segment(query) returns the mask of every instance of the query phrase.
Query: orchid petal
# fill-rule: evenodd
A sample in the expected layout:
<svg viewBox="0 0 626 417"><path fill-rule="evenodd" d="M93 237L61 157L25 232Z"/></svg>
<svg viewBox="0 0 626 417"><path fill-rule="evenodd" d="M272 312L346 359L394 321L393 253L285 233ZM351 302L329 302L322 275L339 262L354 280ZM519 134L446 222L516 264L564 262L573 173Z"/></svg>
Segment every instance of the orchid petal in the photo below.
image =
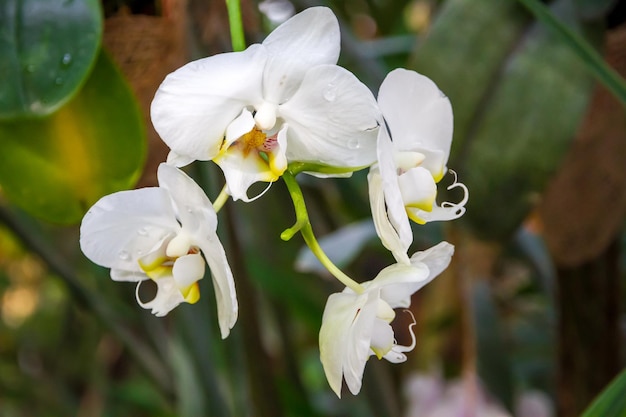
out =
<svg viewBox="0 0 626 417"><path fill-rule="evenodd" d="M455 177L455 182L446 188L449 190L456 188L461 188L464 194L463 198L459 203L444 202L440 205L434 205L429 213L418 208L407 207L407 212L411 217L413 219L422 223L433 221L446 221L455 219L460 217L466 212L465 205L468 200L469 193L466 186L456 180L456 173L453 171L449 171L454 173Z"/></svg>
<svg viewBox="0 0 626 417"><path fill-rule="evenodd" d="M348 349L348 355L344 359L343 373L346 384L353 395L358 394L361 388L363 375L366 363L371 351L371 339L376 318L377 305L379 300L379 295L377 291L372 291L367 294L367 301L357 313L348 334L348 340L344 340Z"/></svg>
<svg viewBox="0 0 626 417"><path fill-rule="evenodd" d="M387 249L391 251L396 260L400 263L408 264L410 263L407 252L412 240L412 235L409 222L404 210L401 198L399 204L401 204L403 217L406 221L406 225L402 225L408 229L403 233L404 237L404 241L400 236L397 229L392 224L388 215L392 208L392 204L388 203L386 204L382 178L377 168L373 168L368 175L368 183L369 197L372 215L377 234L380 238L382 243Z"/></svg>
<svg viewBox="0 0 626 417"><path fill-rule="evenodd" d="M218 320L222 338L226 338L237 320L238 308L233 276L223 247L216 233L217 223L217 217L212 205L204 193L194 181L181 171L175 168L162 164L158 170L159 183L171 192L174 202L179 198L187 203L184 207L178 207L179 213L184 230L192 236L194 244L200 248L211 270L217 304Z"/></svg>
<svg viewBox="0 0 626 417"><path fill-rule="evenodd" d="M337 395L341 398L341 390L344 373L344 368L348 360L352 360L351 383L353 388L358 392L359 384L355 384L354 379L358 379L362 376L369 353L370 340L367 336L367 329L361 329L362 325L367 324L368 320L361 320L359 329L364 330L355 335L352 330L357 320L363 312L363 308L368 301L368 296L358 296L353 293L336 293L329 297L325 307L319 336L320 348L320 358L330 386ZM367 312L367 319L373 320L375 311L370 308Z"/></svg>
<svg viewBox="0 0 626 417"><path fill-rule="evenodd" d="M199 160L212 160L218 153L227 127L241 112L244 107L262 102L261 92L263 69L267 58L265 50L261 45L252 45L243 52L223 53L191 62L168 75L159 88L151 105L151 116L155 128L165 143L178 155Z"/></svg>
<svg viewBox="0 0 626 417"><path fill-rule="evenodd" d="M394 345L394 332L390 324L383 320L376 318L373 325L370 346L372 353L376 355L378 359L382 358L391 350Z"/></svg>
<svg viewBox="0 0 626 417"><path fill-rule="evenodd" d="M139 297L139 290L141 282L136 286L136 298L139 305L146 309L150 309L152 314L158 317L161 317L166 315L173 309L183 302L185 301L183 296L178 288L174 279L170 276L161 278L153 281L157 284L157 292L154 299L144 304Z"/></svg>
<svg viewBox="0 0 626 417"><path fill-rule="evenodd" d="M210 201L204 192L197 184L197 183L181 170L167 164L161 163L157 170L157 175L160 187L169 192L171 200L176 210L176 214L184 230L191 236L198 235L203 235L210 232L214 233L217 228L217 217Z"/></svg>
<svg viewBox="0 0 626 417"><path fill-rule="evenodd" d="M190 254L177 258L173 265L172 272L173 277L179 289L187 288L199 280L203 278L205 270L205 262L200 254Z"/></svg>
<svg viewBox="0 0 626 417"><path fill-rule="evenodd" d="M268 58L263 76L263 96L267 101L277 104L282 104L292 97L309 68L324 64L336 64L339 56L340 46L340 35L338 22L333 13L327 7L313 7L307 9L291 18L271 32L263 42L268 54Z"/></svg>
<svg viewBox="0 0 626 417"><path fill-rule="evenodd" d="M239 116L229 124L226 130L225 136L225 140L223 144L221 149L224 150L228 149L234 142L253 129L255 125L254 119L251 112L244 108Z"/></svg>
<svg viewBox="0 0 626 417"><path fill-rule="evenodd" d="M436 203L437 187L431 173L426 168L418 167L410 170L398 177L398 182L404 206L408 208L411 207L416 208L422 211L430 212ZM413 220L419 223L424 223L418 218Z"/></svg>
<svg viewBox="0 0 626 417"><path fill-rule="evenodd" d="M402 250L394 255L399 262L406 262L406 253L413 240L413 235L410 223L406 213L405 206L400 188L394 157L394 147L386 129L381 127L377 139L377 149L378 167L382 182L380 186L384 194L384 203L389 221L395 230L400 241ZM383 222L382 213L381 212L379 221Z"/></svg>
<svg viewBox="0 0 626 417"><path fill-rule="evenodd" d="M422 263L416 263L411 265L397 264L392 265L382 270L374 280L361 284L369 291L375 289L380 289L380 295L381 299L388 303L391 308L409 308L411 295L428 283L429 273L427 266Z"/></svg>
<svg viewBox="0 0 626 417"><path fill-rule="evenodd" d="M82 221L80 229L80 246L84 254L96 264L110 268L128 271L140 271L138 259L153 250L156 245L181 229L173 212L168 192L160 188L152 187L135 190L122 191L102 197L86 214Z"/></svg>
<svg viewBox="0 0 626 417"><path fill-rule="evenodd" d="M445 157L442 165L446 165L452 140L453 122L452 109L449 100L429 78L415 72L403 69L397 69L390 72L381 85L378 96L378 103L390 129L395 144L398 150L416 150L420 149L441 151Z"/></svg>
<svg viewBox="0 0 626 417"><path fill-rule="evenodd" d="M447 242L443 241L438 244L424 251L417 252L411 256L411 262L414 266L418 263L423 263L428 267L429 273L427 280L428 282L430 281L440 274L447 268L451 261L452 256L454 252L454 246Z"/></svg>
<svg viewBox="0 0 626 417"><path fill-rule="evenodd" d="M222 170L224 174L228 188L228 193L232 196L233 200L242 200L248 203L259 196L249 197L247 191L251 185L257 182L272 182L277 180L278 176L274 174L264 159L256 152L251 152L246 155L239 149L231 147L228 152L215 161Z"/></svg>
<svg viewBox="0 0 626 417"><path fill-rule="evenodd" d="M137 270L132 271L117 269L111 269L110 274L111 279L115 281L122 282L135 282L144 281L150 278L142 271L135 271Z"/></svg>
<svg viewBox="0 0 626 417"><path fill-rule="evenodd" d="M279 107L279 113L289 125L287 157L289 161L309 161L333 166L348 167L364 167L376 162L376 140L380 116L374 97L367 87L348 71L335 65L321 65L308 70L299 89L290 100Z"/></svg>
<svg viewBox="0 0 626 417"><path fill-rule="evenodd" d="M195 158L188 156L180 155L173 151L170 151L167 156L166 161L167 164L177 167L183 167L188 165L193 162Z"/></svg>
<svg viewBox="0 0 626 417"><path fill-rule="evenodd" d="M212 278L217 305L218 320L221 336L224 339L228 336L238 317L238 305L233 276L223 247L216 234L212 235L198 244L211 270Z"/></svg>

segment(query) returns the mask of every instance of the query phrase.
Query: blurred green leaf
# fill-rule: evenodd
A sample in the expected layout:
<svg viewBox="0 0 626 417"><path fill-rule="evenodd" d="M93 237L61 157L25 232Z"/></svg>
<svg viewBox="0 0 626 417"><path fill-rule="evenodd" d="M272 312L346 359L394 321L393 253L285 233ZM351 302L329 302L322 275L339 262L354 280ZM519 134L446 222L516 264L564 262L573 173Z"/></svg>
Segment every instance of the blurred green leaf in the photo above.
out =
<svg viewBox="0 0 626 417"><path fill-rule="evenodd" d="M0 186L9 199L33 215L49 221L68 224L79 221L87 209L103 195L131 187L141 172L145 154L145 136L143 120L132 93L119 72L105 54L101 53L96 65L87 82L76 97L54 114L44 118L37 119L0 122L0 141L2 148L0 155Z"/></svg>
<svg viewBox="0 0 626 417"><path fill-rule="evenodd" d="M96 59L102 35L102 14L99 0L3 0L0 4L0 75L3 85L0 91L0 119L38 115L46 115L52 113L71 98L86 79Z"/></svg>
<svg viewBox="0 0 626 417"><path fill-rule="evenodd" d="M574 0L575 5L578 13L582 18L588 19L603 18L610 10L613 7L617 4L617 0Z"/></svg>
<svg viewBox="0 0 626 417"><path fill-rule="evenodd" d="M543 23L553 30L567 46L578 55L581 61L596 78L624 104L626 104L626 83L622 77L612 68L608 65L602 56L584 39L564 24L551 13L547 7L537 0L518 0L526 7ZM584 17L586 15L594 15L605 10L608 6L605 1L594 2L582 0L572 0L575 6L575 13Z"/></svg>
<svg viewBox="0 0 626 417"><path fill-rule="evenodd" d="M581 417L626 417L626 370L623 370L604 390L584 412Z"/></svg>
<svg viewBox="0 0 626 417"><path fill-rule="evenodd" d="M510 409L513 402L513 379L512 366L509 355L509 350L503 340L502 327L490 288L485 282L478 282L473 289L474 317L477 341L478 373L489 390L493 394Z"/></svg>
<svg viewBox="0 0 626 417"><path fill-rule="evenodd" d="M492 86L508 57L530 20L529 16L516 2L496 0L447 0L443 6L426 38L415 51L411 65L417 71L430 77L450 99L454 112L454 137L452 153L460 153L462 143L470 130L475 119L483 110L482 102ZM453 154L453 163L448 165L455 169Z"/></svg>
<svg viewBox="0 0 626 417"><path fill-rule="evenodd" d="M459 179L468 186L471 195L463 221L469 223L473 230L484 238L508 239L526 216L536 197L558 166L584 113L592 84L590 74L581 64L580 57L553 32L538 22L530 22L527 13L515 3L496 0L478 0L471 2L449 0L441 16L442 22L436 21L430 35L416 52L415 68L433 79L451 100L455 114L455 141L450 167L460 171ZM572 0L559 0L553 4L552 11L561 21L576 24Z"/></svg>

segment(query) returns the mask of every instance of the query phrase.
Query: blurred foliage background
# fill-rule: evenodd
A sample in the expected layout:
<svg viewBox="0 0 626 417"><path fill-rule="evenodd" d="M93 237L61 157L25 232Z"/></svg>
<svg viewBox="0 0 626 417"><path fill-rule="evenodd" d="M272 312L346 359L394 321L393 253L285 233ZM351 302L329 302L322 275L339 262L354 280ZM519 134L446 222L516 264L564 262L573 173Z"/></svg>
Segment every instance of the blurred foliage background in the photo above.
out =
<svg viewBox="0 0 626 417"><path fill-rule="evenodd" d="M202 280L202 302L178 307L165 318L155 318L134 303L134 285L113 283L105 270L90 263L79 251L77 225L86 209L102 195L126 188L156 185L156 167L168 153L151 126L148 111L153 95L165 75L192 59L231 50L225 3L211 0L0 0L0 414L4 417L47 416L259 416L263 417L352 416L356 417L501 416L579 416L624 366L624 216L626 205L626 121L619 89L602 77L606 67L626 76L626 9L621 1L562 0L540 3L576 37L569 39L528 9L531 0L457 0L241 1L248 43L258 42L288 14L315 5L329 5L340 19L343 46L340 64L351 70L376 93L386 73L396 67L412 68L432 78L451 100L455 115L455 133L450 166L471 191L466 216L454 222L414 227L416 251L446 240L457 246L453 264L443 275L413 297L412 309L417 319L418 344L404 366L369 360L360 396L337 399L327 386L319 359L317 336L326 297L341 288L310 265L294 269L302 241L281 242L279 235L294 219L286 188L279 182L262 199L250 204L229 202L219 216L219 229L235 276L241 309L239 321L228 340L220 341L210 280ZM315 230L320 237L370 217L365 171L348 180L301 179ZM393 260L368 229L351 240L356 249L339 260L352 275L367 281ZM624 373L585 416L626 416ZM188 171L215 199L224 181L214 165L195 163ZM595 68L581 45L605 58Z"/></svg>

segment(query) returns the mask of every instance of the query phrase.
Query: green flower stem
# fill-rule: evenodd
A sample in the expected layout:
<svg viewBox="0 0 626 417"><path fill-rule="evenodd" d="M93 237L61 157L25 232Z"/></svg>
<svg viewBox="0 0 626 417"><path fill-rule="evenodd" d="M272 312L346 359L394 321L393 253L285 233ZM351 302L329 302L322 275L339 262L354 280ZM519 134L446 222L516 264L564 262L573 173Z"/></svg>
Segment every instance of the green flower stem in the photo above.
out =
<svg viewBox="0 0 626 417"><path fill-rule="evenodd" d="M233 50L236 52L245 50L246 46L241 12L240 1L238 0L226 0L230 29L231 39Z"/></svg>
<svg viewBox="0 0 626 417"><path fill-rule="evenodd" d="M597 80L601 83L617 98L626 106L626 83L622 77L610 67L598 52L585 40L579 35L558 20L550 11L547 7L538 0L517 0L524 6L540 21L555 31L570 47L581 59Z"/></svg>
<svg viewBox="0 0 626 417"><path fill-rule="evenodd" d="M216 199L212 204L215 211L217 214L219 212L229 198L229 194L227 192L227 187L225 184L220 193Z"/></svg>
<svg viewBox="0 0 626 417"><path fill-rule="evenodd" d="M292 227L285 230L281 235L281 239L286 241L290 239L299 231L303 237L306 244L328 271L348 288L352 289L355 293L360 294L364 292L364 288L358 283L352 279L339 269L328 257L322 249L314 235L306 207L301 189L294 176L289 170L284 173L282 177L288 189L293 202L296 215L296 223Z"/></svg>

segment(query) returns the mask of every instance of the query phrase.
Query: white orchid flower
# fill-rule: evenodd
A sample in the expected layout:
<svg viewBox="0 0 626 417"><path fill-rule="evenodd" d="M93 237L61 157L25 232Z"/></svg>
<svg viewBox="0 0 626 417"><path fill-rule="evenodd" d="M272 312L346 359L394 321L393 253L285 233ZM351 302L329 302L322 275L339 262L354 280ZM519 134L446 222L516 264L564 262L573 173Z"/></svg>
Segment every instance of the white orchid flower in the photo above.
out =
<svg viewBox="0 0 626 417"><path fill-rule="evenodd" d="M397 69L388 74L379 89L378 102L388 129L379 129L377 152L379 162L372 167L368 176L371 207L376 228L383 243L394 255L399 262L408 263L407 252L413 238L409 219L421 224L431 221L451 220L459 217L464 213L468 195L467 187L456 181L447 189L460 188L464 191L464 198L458 203L445 202L440 205L436 203L437 185L447 171L446 166L450 151L453 129L453 116L450 102L430 79L413 71Z"/></svg>
<svg viewBox="0 0 626 417"><path fill-rule="evenodd" d="M214 160L225 173L229 194L235 199L250 201L246 191L255 182L272 182L277 180L287 168L288 164L295 161L354 170L371 165L376 159L376 139L380 116L375 99L370 91L350 72L336 65L340 49L340 34L337 19L327 7L312 7L294 16L274 30L262 43L252 45L244 51L219 54L192 62L169 74L159 88L152 103L151 114L154 127L171 150L168 162L181 167L195 160Z"/></svg>
<svg viewBox="0 0 626 417"><path fill-rule="evenodd" d="M355 395L360 391L365 365L370 355L376 355L378 359L385 359L393 363L401 363L407 360L405 353L415 348L415 337L411 328L415 322L408 327L413 341L410 346L401 346L396 343L393 330L390 324L395 316L394 308L409 308L411 295L428 283L445 269L449 263L454 250L453 246L445 241L426 251L418 252L412 256L410 264L395 264L382 270L375 279L361 284L364 290L360 295L347 287L343 292L333 294L329 297L324 311L320 333L320 358L330 386L337 395L341 396L342 381L344 378L351 393Z"/></svg>
<svg viewBox="0 0 626 417"><path fill-rule="evenodd" d="M164 316L182 302L196 303L200 295L197 281L204 277L206 259L211 271L217 300L218 317L222 338L227 337L237 318L238 308L233 278L223 247L216 233L217 217L212 205L204 193L194 181L179 169L163 163L158 168L159 186L119 192L101 198L84 216L80 230L80 243L83 253L95 263L111 269L111 278L116 281L137 281L137 302L157 316ZM142 302L138 295L140 283L151 278L157 285L157 294L151 302Z"/></svg>

